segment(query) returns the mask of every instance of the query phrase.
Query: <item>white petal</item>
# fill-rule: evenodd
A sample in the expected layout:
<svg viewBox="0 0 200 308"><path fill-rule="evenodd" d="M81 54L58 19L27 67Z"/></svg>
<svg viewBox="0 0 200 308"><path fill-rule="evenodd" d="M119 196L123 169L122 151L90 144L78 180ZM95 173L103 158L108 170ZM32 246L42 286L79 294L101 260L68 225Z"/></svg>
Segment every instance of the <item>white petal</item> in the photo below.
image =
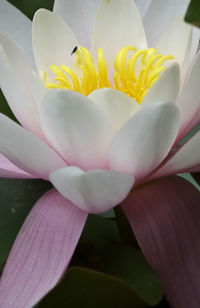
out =
<svg viewBox="0 0 200 308"><path fill-rule="evenodd" d="M138 110L139 106L135 100L126 95L120 91L108 88L103 88L92 92L88 97L102 110L109 119L110 123L111 122L113 127L116 131L120 129L127 120Z"/></svg>
<svg viewBox="0 0 200 308"><path fill-rule="evenodd" d="M200 29L196 27L193 27L192 38L192 43L190 53L189 61L188 66L190 66L194 59L197 53L200 39Z"/></svg>
<svg viewBox="0 0 200 308"><path fill-rule="evenodd" d="M103 48L103 54L109 66L109 70L111 73L114 68L114 60L118 52L121 48L129 45L133 45L137 48L146 48L147 45L145 35L141 18L139 12L133 0L126 0L126 2L123 0L103 0L98 13L94 30L92 44L92 50L95 55L98 48Z"/></svg>
<svg viewBox="0 0 200 308"><path fill-rule="evenodd" d="M64 64L70 67L74 61L74 58L71 53L75 46L80 46L74 34L64 21L57 16L53 13L47 10L43 9L39 9L35 14L33 20L33 33L32 31L33 39L33 49L35 60L37 67L38 71L43 70L52 73L49 68L51 64L58 65Z"/></svg>
<svg viewBox="0 0 200 308"><path fill-rule="evenodd" d="M73 30L80 42L81 46L89 48L91 44L91 37L95 19L99 5L100 5L101 0L67 0L69 1L63 0L55 0L54 7L53 11L65 21Z"/></svg>
<svg viewBox="0 0 200 308"><path fill-rule="evenodd" d="M41 123L44 133L49 141L64 158L71 164L76 165L84 169L103 168L107 166L107 155L113 132L111 125L101 110L90 100L85 96L73 91L63 90L55 90L49 92L41 104L40 114L41 118Z"/></svg>
<svg viewBox="0 0 200 308"><path fill-rule="evenodd" d="M110 165L111 169L121 172L133 174L137 181L149 174L152 170L158 166L168 153L176 137L179 126L179 115L178 110L174 104L160 102L162 103L155 103L141 108L121 129L115 136L111 145L110 152Z"/></svg>
<svg viewBox="0 0 200 308"><path fill-rule="evenodd" d="M48 93L49 89L45 87L45 86L41 80L40 75L33 71L31 77L31 92L35 102L37 108L39 108L41 102L45 95Z"/></svg>
<svg viewBox="0 0 200 308"><path fill-rule="evenodd" d="M43 178L48 178L49 174L59 168L63 167L67 165L59 156L40 139L33 135L11 120L4 115L0 114L0 153L1 153L18 167L29 173L37 176Z"/></svg>
<svg viewBox="0 0 200 308"><path fill-rule="evenodd" d="M158 80L154 83L145 96L141 103L141 106L160 101L167 102L175 102L177 98L180 88L180 68L178 64L177 63L173 63L165 69L165 70L160 76Z"/></svg>
<svg viewBox="0 0 200 308"><path fill-rule="evenodd" d="M156 47L160 53L164 55L167 54L174 56L176 62L180 63L181 68L185 69L188 62L189 57L191 48L192 36L192 26L186 23L183 16L178 16L175 21L169 26L161 37L156 45Z"/></svg>
<svg viewBox="0 0 200 308"><path fill-rule="evenodd" d="M35 134L41 137L43 135L41 131L40 126L39 118L33 98L31 94L30 85L31 73L32 67L29 61L23 52L23 51L18 48L15 43L10 40L7 36L1 34L0 39L0 82L1 88L7 100L9 105L16 117L23 126Z"/></svg>
<svg viewBox="0 0 200 308"><path fill-rule="evenodd" d="M134 183L134 179L131 175L119 173L114 171L108 170L92 170L84 173L81 169L74 167L68 167L57 170L50 175L50 180L52 183L62 195L71 201L82 209L87 212L94 213L100 213L108 210L117 205L123 201L130 191Z"/></svg>
<svg viewBox="0 0 200 308"><path fill-rule="evenodd" d="M136 0L135 2L140 12L141 17L143 18L145 16L146 12L148 9L152 1L150 0Z"/></svg>
<svg viewBox="0 0 200 308"><path fill-rule="evenodd" d="M200 131L195 135L181 147L181 148L165 165L160 168L154 173L152 174L151 178L158 178L160 177L182 172L188 172L193 171L193 167L200 165Z"/></svg>
<svg viewBox="0 0 200 308"><path fill-rule="evenodd" d="M178 99L177 104L178 109L179 107L181 118L181 124L179 134L179 140L192 129L195 125L199 123L200 119L200 87L199 83L200 69L200 52L199 52L193 64L185 82L183 89Z"/></svg>
<svg viewBox="0 0 200 308"><path fill-rule="evenodd" d="M15 41L17 45L21 47L26 54L26 55L30 57L30 61L33 58L32 53L31 32L31 21L22 13L15 7L11 5L8 1L4 0L1 0L0 19L0 31L5 31L11 39Z"/></svg>
<svg viewBox="0 0 200 308"><path fill-rule="evenodd" d="M154 47L161 36L173 20L178 16L182 14L185 14L187 7L189 3L189 0L167 0L163 1L153 0L150 5L144 18L144 26L148 41L148 45L151 47Z"/></svg>

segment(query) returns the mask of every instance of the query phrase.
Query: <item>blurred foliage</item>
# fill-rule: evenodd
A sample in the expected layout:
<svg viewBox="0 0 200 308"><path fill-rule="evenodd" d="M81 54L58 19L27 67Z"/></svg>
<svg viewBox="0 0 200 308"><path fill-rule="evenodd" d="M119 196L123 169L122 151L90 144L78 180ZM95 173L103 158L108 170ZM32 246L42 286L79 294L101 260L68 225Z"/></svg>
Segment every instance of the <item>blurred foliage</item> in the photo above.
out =
<svg viewBox="0 0 200 308"><path fill-rule="evenodd" d="M117 225L115 220L93 215L89 215L82 235L77 248L71 262L70 267L61 283L49 294L43 300L39 305L40 308L59 306L60 308L64 307L71 308L94 307L98 308L102 307L117 308L133 307L138 308L154 306L160 302L162 298L162 289L159 280L145 259L141 251L133 247L122 244Z"/></svg>
<svg viewBox="0 0 200 308"><path fill-rule="evenodd" d="M200 1L198 0L191 0L190 4L189 5L188 9L185 16L185 21L194 25L198 27L200 27Z"/></svg>
<svg viewBox="0 0 200 308"><path fill-rule="evenodd" d="M0 198L1 202L0 211L0 248L0 267L4 263L7 257L12 245L21 226L32 207L39 197L52 186L50 183L42 180L3 179L0 179Z"/></svg>
<svg viewBox="0 0 200 308"><path fill-rule="evenodd" d="M0 113L3 113L4 114L13 120L17 122L18 122L10 108L0 88Z"/></svg>
<svg viewBox="0 0 200 308"><path fill-rule="evenodd" d="M53 9L53 6L54 0L32 0L34 1L26 0L10 0L8 1L12 4L22 12L28 17L32 20L34 14L36 10L37 10L40 8L45 8L51 10Z"/></svg>
<svg viewBox="0 0 200 308"><path fill-rule="evenodd" d="M200 172L196 172L198 173L192 173L192 176L198 184L200 185ZM200 187L200 186L199 186L199 187Z"/></svg>

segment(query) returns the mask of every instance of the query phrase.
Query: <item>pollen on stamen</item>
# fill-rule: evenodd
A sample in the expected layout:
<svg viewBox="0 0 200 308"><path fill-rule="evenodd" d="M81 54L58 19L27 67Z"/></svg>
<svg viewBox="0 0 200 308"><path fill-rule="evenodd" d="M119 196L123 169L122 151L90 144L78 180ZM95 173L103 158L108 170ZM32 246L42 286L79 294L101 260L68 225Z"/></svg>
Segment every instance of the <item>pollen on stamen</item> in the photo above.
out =
<svg viewBox="0 0 200 308"><path fill-rule="evenodd" d="M156 49L152 48L138 50L133 46L126 46L117 53L114 64L114 69L115 69L112 82L108 78L108 70L106 62L103 56L103 51L100 47L97 51L97 63L95 63L89 51L83 47L75 47L72 52L73 56L75 53L76 64L80 68L81 72L80 76L70 68L63 64L59 66L53 65L49 66L56 76L51 82L46 82L47 76L46 72L42 71L41 74L41 79L48 89L58 88L63 89L74 90L87 96L93 91L100 88L104 88L108 87L122 91L127 95L135 99L140 104L142 100L150 88L155 82L159 78L159 74L167 68L162 64L166 61L175 58L169 54L164 56L158 53Z"/></svg>

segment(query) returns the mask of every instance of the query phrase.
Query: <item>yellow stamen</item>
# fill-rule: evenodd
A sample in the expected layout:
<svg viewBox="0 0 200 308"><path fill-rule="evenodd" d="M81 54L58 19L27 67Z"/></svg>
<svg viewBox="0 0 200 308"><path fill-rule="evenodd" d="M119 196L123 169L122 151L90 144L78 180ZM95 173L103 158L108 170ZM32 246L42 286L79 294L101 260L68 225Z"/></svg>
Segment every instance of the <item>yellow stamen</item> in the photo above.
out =
<svg viewBox="0 0 200 308"><path fill-rule="evenodd" d="M99 88L110 87L121 91L133 98L140 104L142 100L150 88L155 82L159 78L159 74L167 68L162 64L168 60L173 59L173 56L169 55L161 56L163 55L157 53L157 50L153 48L137 50L134 46L126 46L117 53L114 63L115 71L113 77L113 84L108 80L107 65L103 55L103 50L99 48L97 52L97 66L90 53L86 48L82 47L76 49L75 53L76 59L76 63L82 71L81 76L79 76L71 69L64 65L57 66L51 64L50 69L54 72L55 76L54 82L46 82L47 76L46 72L42 71L41 74L41 79L47 88L51 89L54 88L67 89L76 91L85 95L89 95L93 91Z"/></svg>

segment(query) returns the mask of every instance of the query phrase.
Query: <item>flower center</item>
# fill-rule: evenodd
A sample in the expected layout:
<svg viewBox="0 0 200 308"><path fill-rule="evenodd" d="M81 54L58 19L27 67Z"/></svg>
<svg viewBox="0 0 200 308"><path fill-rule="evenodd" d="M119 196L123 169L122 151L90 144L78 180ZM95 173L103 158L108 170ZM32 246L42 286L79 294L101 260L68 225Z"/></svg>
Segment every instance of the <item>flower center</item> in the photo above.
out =
<svg viewBox="0 0 200 308"><path fill-rule="evenodd" d="M166 61L173 58L173 56L169 55L164 56L158 53L156 49L152 48L138 50L133 46L126 46L119 51L115 59L114 66L115 70L112 83L108 80L107 65L103 55L103 50L99 48L97 52L97 63L95 63L90 53L86 48L82 47L79 48L75 47L72 53L75 53L76 61L81 73L75 73L75 71L64 65L57 66L52 64L50 67L55 74L54 82L50 83L46 81L47 76L46 72L42 72L42 78L45 85L48 89L56 88L73 90L81 93L85 95L89 95L93 91L100 88L110 87L121 91L133 98L139 103L140 103L150 88L159 77L159 74L167 68L162 64Z"/></svg>

